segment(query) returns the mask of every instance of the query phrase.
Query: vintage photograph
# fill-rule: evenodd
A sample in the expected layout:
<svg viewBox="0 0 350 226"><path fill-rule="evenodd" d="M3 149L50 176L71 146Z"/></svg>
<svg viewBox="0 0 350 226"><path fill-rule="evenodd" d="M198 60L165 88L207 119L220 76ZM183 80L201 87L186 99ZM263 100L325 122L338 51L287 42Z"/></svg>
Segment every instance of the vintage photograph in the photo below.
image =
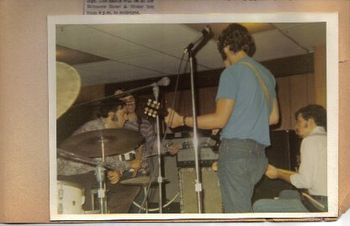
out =
<svg viewBox="0 0 350 226"><path fill-rule="evenodd" d="M52 220L93 220L128 219L158 219L285 218L337 216L337 204L338 103L338 69L334 66L338 61L337 18L332 14L303 13L282 14L168 15L78 16L51 16L48 21L49 45L50 141L50 213Z"/></svg>

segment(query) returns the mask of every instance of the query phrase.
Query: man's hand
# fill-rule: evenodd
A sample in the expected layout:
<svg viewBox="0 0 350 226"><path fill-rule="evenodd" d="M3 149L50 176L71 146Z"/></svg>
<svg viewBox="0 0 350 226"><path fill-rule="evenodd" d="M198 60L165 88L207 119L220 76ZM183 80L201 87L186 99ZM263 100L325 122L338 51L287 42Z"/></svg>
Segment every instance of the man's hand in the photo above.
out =
<svg viewBox="0 0 350 226"><path fill-rule="evenodd" d="M134 171L138 171L141 167L141 163L142 161L138 159L134 159L134 160L129 161L130 168L136 170Z"/></svg>
<svg viewBox="0 0 350 226"><path fill-rule="evenodd" d="M165 122L169 127L174 128L181 126L183 126L183 116L180 116L177 112L170 108L168 108L167 111L168 111L168 115L165 118Z"/></svg>
<svg viewBox="0 0 350 226"><path fill-rule="evenodd" d="M140 168L141 168L142 164L142 157L144 146L145 145L142 145L136 149L135 159L129 161L129 165L132 170L134 173L135 176Z"/></svg>
<svg viewBox="0 0 350 226"><path fill-rule="evenodd" d="M115 184L118 183L121 177L121 173L120 171L110 170L111 171L107 171L107 177L111 184Z"/></svg>
<svg viewBox="0 0 350 226"><path fill-rule="evenodd" d="M167 146L167 151L172 155L178 154L177 153L180 149L182 145L180 144L171 144L168 148Z"/></svg>
<svg viewBox="0 0 350 226"><path fill-rule="evenodd" d="M211 132L212 135L215 136L219 133L220 129L213 129Z"/></svg>
<svg viewBox="0 0 350 226"><path fill-rule="evenodd" d="M218 170L218 161L214 161L211 166L211 169L215 172L219 171Z"/></svg>
<svg viewBox="0 0 350 226"><path fill-rule="evenodd" d="M135 177L136 176L138 172L141 167L142 161L138 159L134 159L134 160L129 161L130 170L132 173L132 177Z"/></svg>
<svg viewBox="0 0 350 226"><path fill-rule="evenodd" d="M267 170L266 170L265 174L268 178L273 179L277 179L278 177L278 169L272 165L268 164Z"/></svg>

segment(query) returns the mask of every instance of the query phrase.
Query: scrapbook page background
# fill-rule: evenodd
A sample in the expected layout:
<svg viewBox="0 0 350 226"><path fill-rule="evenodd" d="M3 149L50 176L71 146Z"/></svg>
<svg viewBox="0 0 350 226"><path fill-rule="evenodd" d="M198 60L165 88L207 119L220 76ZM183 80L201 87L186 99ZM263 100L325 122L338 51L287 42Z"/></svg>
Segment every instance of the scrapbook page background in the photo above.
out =
<svg viewBox="0 0 350 226"><path fill-rule="evenodd" d="M3 181L1 185L2 203L0 207L0 220L6 222L49 222L49 160L48 111L49 101L48 97L47 40L47 15L82 15L85 1L8 1L4 0L0 4L2 10L0 26L6 31L0 36L1 54L1 99L2 105L7 107L1 109L1 120L7 121L1 129L2 134L1 141L2 148L1 163ZM346 88L349 81L346 76L349 70L349 21L347 14L349 7L349 1L290 1L286 2L268 1L242 1L238 2L228 1L203 1L201 5L196 4L196 1L179 2L169 1L162 1L155 9L155 13L199 13L222 12L230 13L239 12L250 13L254 12L265 13L287 11L331 12L339 11L339 107L339 169L339 213L345 212L349 205L349 195L348 184L349 172L348 168L349 156L346 152L349 147L349 142L346 138L349 128L345 120L348 113L349 92ZM13 20L18 16L22 20Z"/></svg>

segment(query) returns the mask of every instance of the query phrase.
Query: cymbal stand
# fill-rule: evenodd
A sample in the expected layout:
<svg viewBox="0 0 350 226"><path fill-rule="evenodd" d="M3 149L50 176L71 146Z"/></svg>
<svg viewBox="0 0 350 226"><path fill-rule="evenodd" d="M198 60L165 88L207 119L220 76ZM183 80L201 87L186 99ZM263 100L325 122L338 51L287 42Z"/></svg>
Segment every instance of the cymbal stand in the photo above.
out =
<svg viewBox="0 0 350 226"><path fill-rule="evenodd" d="M102 161L96 167L95 171L96 179L98 183L99 187L98 188L98 197L100 205L100 213L102 214L107 213L106 193L106 189L105 178L105 172L104 174L105 169L104 165L105 161L105 154L104 139L102 135L101 138L101 143Z"/></svg>
<svg viewBox="0 0 350 226"><path fill-rule="evenodd" d="M162 213L162 206L163 208L162 201L162 187L163 179L161 169L161 148L160 129L160 123L159 116L157 113L156 118L156 126L157 142L158 160L158 180L157 180L159 187L159 213ZM158 85L154 85L153 87L153 91L155 99L158 103L159 95L159 87Z"/></svg>
<svg viewBox="0 0 350 226"><path fill-rule="evenodd" d="M149 189L147 185L143 185L144 194L145 198L145 213L147 214L149 212L148 203L148 193Z"/></svg>

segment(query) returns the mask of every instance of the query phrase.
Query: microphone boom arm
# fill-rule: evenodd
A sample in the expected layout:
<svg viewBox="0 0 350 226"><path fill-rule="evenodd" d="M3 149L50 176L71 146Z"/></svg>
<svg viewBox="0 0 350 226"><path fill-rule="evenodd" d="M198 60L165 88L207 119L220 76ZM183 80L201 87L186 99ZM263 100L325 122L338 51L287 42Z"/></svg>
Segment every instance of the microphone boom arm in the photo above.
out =
<svg viewBox="0 0 350 226"><path fill-rule="evenodd" d="M170 83L170 79L167 77L163 77L158 81L151 84L146 85L139 87L127 90L122 93L118 94L115 94L96 99L78 104L77 104L72 107L78 107L83 105L90 104L108 99L113 98L119 98L127 96L141 90L156 86L168 86Z"/></svg>
<svg viewBox="0 0 350 226"><path fill-rule="evenodd" d="M208 26L207 26L200 32L202 32L202 36L200 37L195 41L190 43L184 50L185 53L189 54L189 53L193 56L205 45L206 45L209 40L213 37L213 34L210 27Z"/></svg>

